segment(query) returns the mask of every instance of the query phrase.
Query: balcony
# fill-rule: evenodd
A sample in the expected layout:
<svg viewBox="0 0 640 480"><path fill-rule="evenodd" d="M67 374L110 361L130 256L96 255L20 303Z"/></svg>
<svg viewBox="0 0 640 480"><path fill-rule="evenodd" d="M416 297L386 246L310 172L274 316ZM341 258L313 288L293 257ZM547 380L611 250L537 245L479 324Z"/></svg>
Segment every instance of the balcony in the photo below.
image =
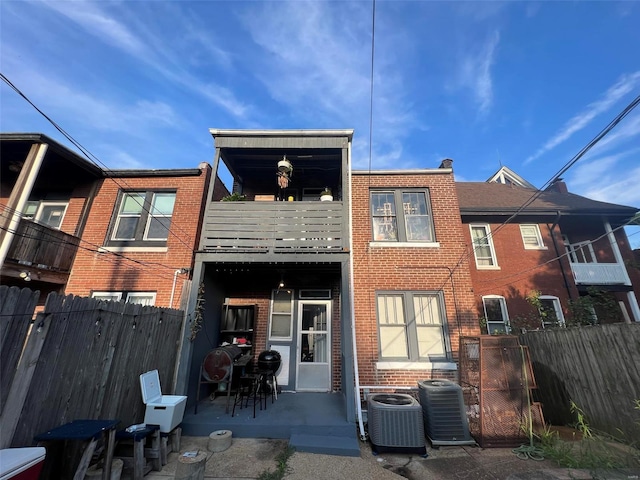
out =
<svg viewBox="0 0 640 480"><path fill-rule="evenodd" d="M7 255L7 260L26 266L32 266L42 270L66 274L70 272L78 247L80 239L72 235L33 222L29 220L22 219L19 224Z"/></svg>
<svg viewBox="0 0 640 480"><path fill-rule="evenodd" d="M208 205L204 220L201 250L214 253L266 253L270 254L303 253L339 253L348 249L346 228L343 224L343 202L337 201L322 202L316 201L276 202L242 202L213 202Z"/></svg>
<svg viewBox="0 0 640 480"><path fill-rule="evenodd" d="M616 263L575 263L571 262L571 267L574 278L576 284L589 285L630 285L629 280L624 265Z"/></svg>

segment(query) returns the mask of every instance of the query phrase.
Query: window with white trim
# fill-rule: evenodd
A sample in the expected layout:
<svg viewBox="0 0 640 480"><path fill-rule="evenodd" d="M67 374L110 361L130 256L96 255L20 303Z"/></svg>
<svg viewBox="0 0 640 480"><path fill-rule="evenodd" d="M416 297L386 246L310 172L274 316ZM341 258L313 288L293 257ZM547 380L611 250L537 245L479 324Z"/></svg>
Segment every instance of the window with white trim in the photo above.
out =
<svg viewBox="0 0 640 480"><path fill-rule="evenodd" d="M107 245L112 246L165 246L168 238L176 196L175 191L143 191L141 192L121 192L114 215Z"/></svg>
<svg viewBox="0 0 640 480"><path fill-rule="evenodd" d="M491 234L490 228L488 224L471 224L470 229L476 265L478 269L487 269L498 268L496 256Z"/></svg>
<svg viewBox="0 0 640 480"><path fill-rule="evenodd" d="M436 292L378 292L377 297L377 310L380 360L393 361L424 361L443 360L449 358L448 342L446 328L446 321L442 296Z"/></svg>
<svg viewBox="0 0 640 480"><path fill-rule="evenodd" d="M105 291L92 292L91 297L102 300L113 301L124 301L127 303L142 304L140 305L151 306L155 305L156 296L156 292L149 292Z"/></svg>
<svg viewBox="0 0 640 480"><path fill-rule="evenodd" d="M521 234L525 250L526 249L542 249L546 246L544 246L540 230L538 224L521 224L520 227Z"/></svg>
<svg viewBox="0 0 640 480"><path fill-rule="evenodd" d="M482 297L484 314L488 334L508 334L510 331L509 318L505 298L497 295L488 295Z"/></svg>
<svg viewBox="0 0 640 480"><path fill-rule="evenodd" d="M371 191L371 208L373 235L373 241L390 242L419 242L428 243L435 242L433 221L428 189L405 189L403 190Z"/></svg>
<svg viewBox="0 0 640 480"><path fill-rule="evenodd" d="M540 307L539 311L542 321L543 328L547 328L557 326L564 326L564 318L560 302L558 297L546 295L539 296Z"/></svg>
<svg viewBox="0 0 640 480"><path fill-rule="evenodd" d="M269 340L292 340L293 310L293 300L294 296L292 290L277 289L279 290L273 290L272 295L269 328Z"/></svg>
<svg viewBox="0 0 640 480"><path fill-rule="evenodd" d="M27 201L22 217L54 229L60 229L68 205L68 201Z"/></svg>

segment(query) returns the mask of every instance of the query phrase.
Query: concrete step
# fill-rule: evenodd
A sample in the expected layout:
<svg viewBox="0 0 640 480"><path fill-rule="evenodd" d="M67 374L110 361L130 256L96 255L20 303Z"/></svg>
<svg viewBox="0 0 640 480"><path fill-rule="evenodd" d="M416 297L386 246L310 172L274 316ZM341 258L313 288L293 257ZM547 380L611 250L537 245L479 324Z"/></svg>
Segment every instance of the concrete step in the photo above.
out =
<svg viewBox="0 0 640 480"><path fill-rule="evenodd" d="M290 438L289 442L289 446L295 448L296 451L303 452L356 457L360 457L360 445L358 440L354 436L319 435L315 435L299 433L293 433Z"/></svg>

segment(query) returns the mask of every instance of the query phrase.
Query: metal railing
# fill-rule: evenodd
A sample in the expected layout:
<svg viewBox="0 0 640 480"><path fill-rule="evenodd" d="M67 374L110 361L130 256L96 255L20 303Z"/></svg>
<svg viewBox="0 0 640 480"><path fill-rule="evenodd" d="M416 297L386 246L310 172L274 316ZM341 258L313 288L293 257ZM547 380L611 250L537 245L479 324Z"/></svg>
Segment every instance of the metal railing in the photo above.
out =
<svg viewBox="0 0 640 480"><path fill-rule="evenodd" d="M626 272L625 266L617 263L571 263L571 267L574 278L576 284L599 285L628 284L629 281Z"/></svg>

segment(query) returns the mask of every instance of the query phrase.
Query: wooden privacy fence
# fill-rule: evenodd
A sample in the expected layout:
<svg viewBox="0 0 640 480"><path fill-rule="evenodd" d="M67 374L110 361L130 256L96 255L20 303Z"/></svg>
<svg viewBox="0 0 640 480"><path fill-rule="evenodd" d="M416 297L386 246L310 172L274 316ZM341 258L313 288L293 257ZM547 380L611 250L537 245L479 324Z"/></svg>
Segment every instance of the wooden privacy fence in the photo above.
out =
<svg viewBox="0 0 640 480"><path fill-rule="evenodd" d="M640 400L640 324L615 324L566 329L554 329L527 333L520 336L521 342L529 348L545 419L551 424L562 425L573 423L575 419L570 410L571 400L585 412L589 426L619 438L631 440L640 438L640 411L634 408L636 400Z"/></svg>
<svg viewBox="0 0 640 480"><path fill-rule="evenodd" d="M0 447L33 445L33 436L75 419L120 419L119 429L143 421L145 408L142 400L139 379L140 374L153 369L158 369L164 394L171 393L183 322L183 311L119 302L109 302L88 298L61 295L53 293L48 296L44 311L36 316L26 342L22 342L13 334L14 341L25 346L12 382L7 384L3 375L1 389L8 391L1 415ZM6 335L5 326L15 329L25 329L24 324L17 321L7 322L8 317L2 316L1 339L4 347ZM5 296L16 294L10 289L1 289L0 294L0 305L6 304ZM31 316L20 312L19 317L28 324Z"/></svg>

